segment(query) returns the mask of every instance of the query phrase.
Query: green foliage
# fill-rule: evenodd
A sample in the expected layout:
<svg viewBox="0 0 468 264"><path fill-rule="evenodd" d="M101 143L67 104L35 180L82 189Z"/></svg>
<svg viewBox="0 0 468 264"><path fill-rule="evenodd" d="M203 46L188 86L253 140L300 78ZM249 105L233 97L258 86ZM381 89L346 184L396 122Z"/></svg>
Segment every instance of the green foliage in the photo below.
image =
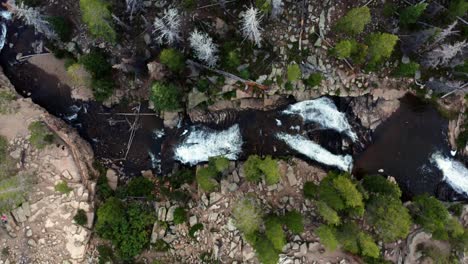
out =
<svg viewBox="0 0 468 264"><path fill-rule="evenodd" d="M255 0L255 6L260 10L266 14L271 12L272 8L271 3L271 1L267 0Z"/></svg>
<svg viewBox="0 0 468 264"><path fill-rule="evenodd" d="M253 234L259 229L262 222L262 212L256 201L252 198L245 198L237 202L237 203L233 209L232 214L234 221L236 227L242 232L246 235Z"/></svg>
<svg viewBox="0 0 468 264"><path fill-rule="evenodd" d="M401 191L398 185L392 182L391 182L384 177L380 175L366 175L361 182L361 183L365 190L371 194L377 194L391 196L391 197L399 199L401 196Z"/></svg>
<svg viewBox="0 0 468 264"><path fill-rule="evenodd" d="M303 218L301 214L298 211L294 210L286 213L283 218L283 221L287 228L294 234L300 234L304 231L304 227Z"/></svg>
<svg viewBox="0 0 468 264"><path fill-rule="evenodd" d="M420 225L428 232L433 233L433 237L436 239L448 239L448 234L446 228L450 215L447 209L439 200L434 197L425 194L414 198L414 202L412 205L411 212L413 216L416 223Z"/></svg>
<svg viewBox="0 0 468 264"><path fill-rule="evenodd" d="M267 156L262 160L259 156L255 155L251 155L244 164L243 166L246 177L247 180L253 182L257 182L261 180L262 175L264 175L267 185L275 184L279 182L281 176L279 172L279 168L276 160L271 158L271 156Z"/></svg>
<svg viewBox="0 0 468 264"><path fill-rule="evenodd" d="M364 28L371 20L371 16L370 11L368 7L357 7L359 8L354 8L349 11L346 15L340 18L337 22L335 26L336 30L351 35L356 35L363 32Z"/></svg>
<svg viewBox="0 0 468 264"><path fill-rule="evenodd" d="M0 135L0 164L1 164L5 163L8 158L9 158L8 153L8 142L6 138Z"/></svg>
<svg viewBox="0 0 468 264"><path fill-rule="evenodd" d="M367 37L368 53L370 59L369 64L370 62L371 67L374 67L385 59L388 59L391 55L398 40L398 37L394 35L386 33L372 33Z"/></svg>
<svg viewBox="0 0 468 264"><path fill-rule="evenodd" d="M304 82L308 87L312 88L320 85L323 79L323 75L320 73L312 73Z"/></svg>
<svg viewBox="0 0 468 264"><path fill-rule="evenodd" d="M77 224L82 226L86 226L88 221L86 213L83 209L78 209L77 213L76 214L73 219Z"/></svg>
<svg viewBox="0 0 468 264"><path fill-rule="evenodd" d="M417 248L420 252L422 254L423 258L428 258L432 260L433 261L429 263L440 264L453 264L458 263L453 259L452 261L450 254L441 250L440 248L434 245L419 244Z"/></svg>
<svg viewBox="0 0 468 264"><path fill-rule="evenodd" d="M184 61L184 57L182 53L174 49L170 48L166 49L163 49L160 54L159 58L161 63L169 68L171 71L176 72L180 72L184 69L185 65Z"/></svg>
<svg viewBox="0 0 468 264"><path fill-rule="evenodd" d="M320 225L315 231L315 232L318 236L320 238L320 242L329 250L334 251L338 246L338 241L335 235L336 231L331 227L324 225Z"/></svg>
<svg viewBox="0 0 468 264"><path fill-rule="evenodd" d="M110 63L109 63L105 54L97 50L93 50L89 53L84 55L79 58L78 62L84 66L87 71L91 74L93 78L98 79L111 76L112 71L112 67Z"/></svg>
<svg viewBox="0 0 468 264"><path fill-rule="evenodd" d="M419 17L421 16L428 5L427 3L420 3L412 6L410 6L404 9L400 12L400 24L403 26L408 26L408 25L416 23Z"/></svg>
<svg viewBox="0 0 468 264"><path fill-rule="evenodd" d="M96 79L92 79L91 86L93 91L93 95L96 101L102 102L103 101L110 97L113 93L115 83L114 82L111 78L107 77L106 78Z"/></svg>
<svg viewBox="0 0 468 264"><path fill-rule="evenodd" d="M278 263L279 255L272 243L271 241L265 238L261 237L254 245L259 261L264 264L274 264Z"/></svg>
<svg viewBox="0 0 468 264"><path fill-rule="evenodd" d="M285 234L282 227L282 224L279 218L275 216L271 216L266 219L265 224L265 233L266 237L270 240L273 246L276 250L281 252L283 247L286 243L286 239Z"/></svg>
<svg viewBox="0 0 468 264"><path fill-rule="evenodd" d="M184 208L179 207L174 210L174 223L177 224L181 224L186 222L187 220L187 213Z"/></svg>
<svg viewBox="0 0 468 264"><path fill-rule="evenodd" d="M458 17L462 17L465 16L468 11L468 1L466 0L451 0L450 3L448 10L448 15L452 20Z"/></svg>
<svg viewBox="0 0 468 264"><path fill-rule="evenodd" d="M17 171L15 164L16 163L14 159L10 157L9 153L8 152L8 143L7 139L0 135L0 181L11 177L15 175Z"/></svg>
<svg viewBox="0 0 468 264"><path fill-rule="evenodd" d="M129 181L127 185L123 187L119 190L123 198L124 197L142 197L151 198L154 187L154 183L150 180L144 177L135 177Z"/></svg>
<svg viewBox="0 0 468 264"><path fill-rule="evenodd" d="M112 263L112 262L114 258L114 253L111 247L110 247L106 245L98 245L97 248L97 250L99 254L99 258L98 263L101 264Z"/></svg>
<svg viewBox="0 0 468 264"><path fill-rule="evenodd" d="M113 27L111 13L109 9L109 5L106 1L102 0L80 0L80 7L82 14L82 19L87 25L91 34L95 37L101 38L109 42L114 43L116 40L116 33Z"/></svg>
<svg viewBox="0 0 468 264"><path fill-rule="evenodd" d="M108 183L108 181L105 172L102 175L101 173L97 180L96 186L97 192L97 196L98 194L99 198L104 200L114 195L114 191L113 191Z"/></svg>
<svg viewBox="0 0 468 264"><path fill-rule="evenodd" d="M72 36L72 25L70 21L66 18L61 16L51 16L53 17L48 17L48 21L52 26L53 30L57 33L58 36L62 42L67 42L71 40Z"/></svg>
<svg viewBox="0 0 468 264"><path fill-rule="evenodd" d="M167 252L169 250L170 246L169 244L162 239L158 239L154 244L152 244L154 251L159 252Z"/></svg>
<svg viewBox="0 0 468 264"><path fill-rule="evenodd" d="M287 80L291 82L297 81L297 80L301 79L302 75L301 70L298 64L290 64L287 69Z"/></svg>
<svg viewBox="0 0 468 264"><path fill-rule="evenodd" d="M203 230L203 225L202 223L198 223L194 225L190 228L189 233L189 235L190 237L195 238L196 231L197 232L201 230Z"/></svg>
<svg viewBox="0 0 468 264"><path fill-rule="evenodd" d="M16 97L13 93L8 90L0 90L0 114L8 114L13 112L13 110L11 106L10 105L11 103Z"/></svg>
<svg viewBox="0 0 468 264"><path fill-rule="evenodd" d="M376 195L372 197L367 206L367 210L366 214L368 222L373 226L376 233L379 238L386 242L391 242L401 238L405 238L408 234L412 223L411 218L407 209L398 198L386 195Z"/></svg>
<svg viewBox="0 0 468 264"><path fill-rule="evenodd" d="M397 11L397 5L393 3L386 2L383 7L383 11L382 11L384 16L388 18L392 17Z"/></svg>
<svg viewBox="0 0 468 264"><path fill-rule="evenodd" d="M163 111L171 111L179 109L181 106L180 98L181 100L181 93L178 87L170 83L154 82L151 88L151 94L150 98L153 102L156 109Z"/></svg>
<svg viewBox="0 0 468 264"><path fill-rule="evenodd" d="M318 187L315 183L311 182L305 182L303 189L304 196L305 198L314 199L316 198L318 191Z"/></svg>
<svg viewBox="0 0 468 264"><path fill-rule="evenodd" d="M151 228L155 220L152 210L151 210L136 202L125 204L116 198L112 197L104 202L98 209L97 214L96 231L98 235L106 239L109 239L117 249L118 253L122 259L129 260L138 254L147 246L151 232Z"/></svg>
<svg viewBox="0 0 468 264"><path fill-rule="evenodd" d="M31 123L28 127L29 133L30 131L30 136L29 140L32 145L38 149L42 149L46 147L48 145L52 144L54 140L54 136L51 132L46 126L45 124L39 121L36 121Z"/></svg>
<svg viewBox="0 0 468 264"><path fill-rule="evenodd" d="M207 92L209 90L210 86L210 81L208 79L202 78L204 79L199 79L197 82L196 87L198 91L203 92Z"/></svg>
<svg viewBox="0 0 468 264"><path fill-rule="evenodd" d="M183 184L190 184L194 182L195 176L193 170L189 169L182 169L180 170L179 170L169 177L170 185L172 188L176 189L180 188Z"/></svg>
<svg viewBox="0 0 468 264"><path fill-rule="evenodd" d="M340 218L335 210L334 210L330 207L324 202L319 201L318 203L317 201L317 207L319 215L320 215L325 222L329 225L339 225L340 223Z"/></svg>
<svg viewBox="0 0 468 264"><path fill-rule="evenodd" d="M208 166L208 167L201 168L197 170L196 179L198 184L203 191L207 192L211 192L215 190L218 186L218 182L214 179L217 175L217 171L212 166Z"/></svg>
<svg viewBox="0 0 468 264"><path fill-rule="evenodd" d="M341 175L333 179L333 186L337 191L341 197L342 197L346 207L355 208L364 206L362 194L358 191L355 184L347 177L343 175Z"/></svg>
<svg viewBox="0 0 468 264"><path fill-rule="evenodd" d="M222 156L216 156L218 157L213 157L209 158L209 162L210 166L214 167L218 172L222 172L226 171L229 167L229 160L226 158Z"/></svg>
<svg viewBox="0 0 468 264"><path fill-rule="evenodd" d="M67 183L63 181L62 181L58 183L54 186L55 191L58 192L62 194L66 194L70 193L73 189L69 187Z"/></svg>
<svg viewBox="0 0 468 264"><path fill-rule="evenodd" d="M339 227L338 231L336 234L336 236L343 249L354 254L358 254L360 253L359 249L359 245L358 236L360 232L360 230L357 224L353 222L348 221Z"/></svg>
<svg viewBox="0 0 468 264"><path fill-rule="evenodd" d="M365 233L361 232L358 236L358 240L360 251L362 256L365 256L373 258L378 258L380 254L380 250L376 243L374 241L371 236Z"/></svg>
<svg viewBox="0 0 468 264"><path fill-rule="evenodd" d="M410 63L402 64L404 63L399 64L398 68L396 69L394 73L396 76L405 77L414 77L417 71L419 70L420 66L418 63L414 62L408 62Z"/></svg>
<svg viewBox="0 0 468 264"><path fill-rule="evenodd" d="M343 59L348 58L351 56L353 49L353 45L351 41L349 40L343 40L339 42L338 42L332 50L332 54L339 59Z"/></svg>
<svg viewBox="0 0 468 264"><path fill-rule="evenodd" d="M271 158L271 156L266 156L258 165L258 167L262 172L265 176L265 181L267 185L272 185L278 183L280 180L281 176L279 172L279 169L277 161Z"/></svg>
<svg viewBox="0 0 468 264"><path fill-rule="evenodd" d="M250 155L243 165L243 167L246 178L247 181L256 182L260 181L262 176L262 172L259 168L258 164L262 163L261 162L261 158L259 156L255 155Z"/></svg>

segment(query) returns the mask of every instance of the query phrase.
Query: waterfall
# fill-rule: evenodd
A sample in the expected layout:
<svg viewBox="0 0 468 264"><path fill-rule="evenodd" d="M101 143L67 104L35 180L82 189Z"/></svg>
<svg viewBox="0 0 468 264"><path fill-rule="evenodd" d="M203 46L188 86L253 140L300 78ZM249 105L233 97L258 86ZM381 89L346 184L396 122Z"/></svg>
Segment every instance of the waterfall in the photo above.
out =
<svg viewBox="0 0 468 264"><path fill-rule="evenodd" d="M197 126L191 127L187 137L180 144L175 147L174 154L174 159L181 161L182 163L194 165L198 163L208 161L209 157L223 156L231 160L236 160L241 152L243 143L239 125L237 124L225 130L219 131L205 127Z"/></svg>
<svg viewBox="0 0 468 264"><path fill-rule="evenodd" d="M316 143L300 135L291 135L283 133L279 133L275 136L281 140L288 144L291 148L308 157L311 159L323 164L336 167L344 171L351 171L353 162L352 156L348 155L343 156L333 154Z"/></svg>
<svg viewBox="0 0 468 264"><path fill-rule="evenodd" d="M6 41L7 29L5 22L2 22L0 25L0 51L2 50L4 46ZM0 16L2 19L3 20L10 20L11 18L11 13L8 11L0 11Z"/></svg>
<svg viewBox="0 0 468 264"><path fill-rule="evenodd" d="M341 133L344 133L350 137L354 141L356 141L358 137L352 130L352 128L347 119L345 114L339 111L336 106L332 100L326 97L316 99L312 100L304 101L291 105L285 110L281 113L289 115L300 115L304 121L304 123L315 123L319 124L322 128L327 129L332 129Z"/></svg>
<svg viewBox="0 0 468 264"><path fill-rule="evenodd" d="M443 174L443 180L447 182L455 191L461 194L468 195L468 169L460 162L448 157L443 156L440 152L435 152L437 153L432 154L431 159L442 172Z"/></svg>

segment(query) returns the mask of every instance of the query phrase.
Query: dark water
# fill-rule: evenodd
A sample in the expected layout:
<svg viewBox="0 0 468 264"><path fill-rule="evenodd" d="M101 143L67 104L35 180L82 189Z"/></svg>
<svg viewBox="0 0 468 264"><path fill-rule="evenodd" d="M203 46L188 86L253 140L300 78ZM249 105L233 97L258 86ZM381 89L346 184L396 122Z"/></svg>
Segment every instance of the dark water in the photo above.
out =
<svg viewBox="0 0 468 264"><path fill-rule="evenodd" d="M384 174L395 177L403 192L406 199L418 194L427 193L433 194L442 199L458 199L462 197L452 191L450 187L442 181L443 175L437 167L430 162L431 155L438 150L446 156L450 156L450 152L448 140L448 121L440 115L434 106L421 100L414 95L407 95L401 99L401 106L392 116L376 129L372 143L363 153L355 157L354 174L361 176L365 174L376 174L382 169Z"/></svg>

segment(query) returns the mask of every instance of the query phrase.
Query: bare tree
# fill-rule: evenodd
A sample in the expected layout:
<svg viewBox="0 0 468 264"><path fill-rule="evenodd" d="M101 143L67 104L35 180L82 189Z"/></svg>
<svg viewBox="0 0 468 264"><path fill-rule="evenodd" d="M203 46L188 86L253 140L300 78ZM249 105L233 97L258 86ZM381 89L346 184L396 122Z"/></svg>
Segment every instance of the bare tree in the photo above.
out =
<svg viewBox="0 0 468 264"><path fill-rule="evenodd" d="M458 42L452 45L450 44L444 44L437 48L432 51L428 52L424 59L423 58L422 64L427 67L434 68L440 66L446 67L451 66L457 66L453 64L453 62L457 55L462 54L464 49L468 48L468 44L465 40L461 42Z"/></svg>
<svg viewBox="0 0 468 264"><path fill-rule="evenodd" d="M37 32L44 34L47 38L52 39L57 38L57 35L53 30L49 22L47 21L45 16L40 13L37 9L30 7L25 6L22 2L17 6L13 6L13 12L18 18L23 20L26 24L34 27Z"/></svg>
<svg viewBox="0 0 468 264"><path fill-rule="evenodd" d="M261 31L260 22L262 18L262 17L259 10L253 7L250 7L249 9L244 12L242 19L242 33L246 39L248 39L253 42L259 47L261 47Z"/></svg>
<svg viewBox="0 0 468 264"><path fill-rule="evenodd" d="M189 39L191 48L195 51L195 54L198 59L206 63L210 67L214 67L218 60L218 54L217 56L218 49L217 45L213 43L212 39L207 33L199 32L195 29L190 35Z"/></svg>
<svg viewBox="0 0 468 264"><path fill-rule="evenodd" d="M130 15L130 20L133 20L133 14L137 12L143 8L143 1L141 0L126 0L127 13L131 14Z"/></svg>
<svg viewBox="0 0 468 264"><path fill-rule="evenodd" d="M170 45L180 40L180 35L181 19L178 10L174 8L166 9L162 18L156 18L153 24L154 28L153 33L159 35L156 37L156 41L161 44L165 43Z"/></svg>
<svg viewBox="0 0 468 264"><path fill-rule="evenodd" d="M448 37L453 35L457 35L458 33L458 31L454 31L453 29L455 28L458 23L457 19L455 22L454 22L446 28L440 31L439 35L438 33L434 41L431 46L431 48L432 48L441 43Z"/></svg>
<svg viewBox="0 0 468 264"><path fill-rule="evenodd" d="M282 0L270 0L272 1L271 4L272 9L271 12L271 17L275 19L276 18L277 18L282 14L283 10L283 6L284 4Z"/></svg>

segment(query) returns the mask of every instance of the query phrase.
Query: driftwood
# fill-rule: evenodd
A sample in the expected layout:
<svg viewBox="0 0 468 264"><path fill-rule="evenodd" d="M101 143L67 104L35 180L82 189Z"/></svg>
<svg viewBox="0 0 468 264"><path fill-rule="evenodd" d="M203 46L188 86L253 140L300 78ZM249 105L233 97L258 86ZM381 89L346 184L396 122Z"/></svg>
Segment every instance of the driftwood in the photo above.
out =
<svg viewBox="0 0 468 264"><path fill-rule="evenodd" d="M264 91L269 89L269 87L251 80L247 80L228 72L223 71L218 69L211 68L191 60L187 60L188 63L201 68L211 71L224 76L231 79L241 82L246 85L247 90L248 89L253 88L259 88L259 89Z"/></svg>
<svg viewBox="0 0 468 264"><path fill-rule="evenodd" d="M128 143L127 144L127 149L125 155L123 159L126 160L127 157L130 150L137 130L138 130L139 126L140 114L141 104L139 104L136 108L137 113L136 114L133 124L130 125L130 131L131 131Z"/></svg>

